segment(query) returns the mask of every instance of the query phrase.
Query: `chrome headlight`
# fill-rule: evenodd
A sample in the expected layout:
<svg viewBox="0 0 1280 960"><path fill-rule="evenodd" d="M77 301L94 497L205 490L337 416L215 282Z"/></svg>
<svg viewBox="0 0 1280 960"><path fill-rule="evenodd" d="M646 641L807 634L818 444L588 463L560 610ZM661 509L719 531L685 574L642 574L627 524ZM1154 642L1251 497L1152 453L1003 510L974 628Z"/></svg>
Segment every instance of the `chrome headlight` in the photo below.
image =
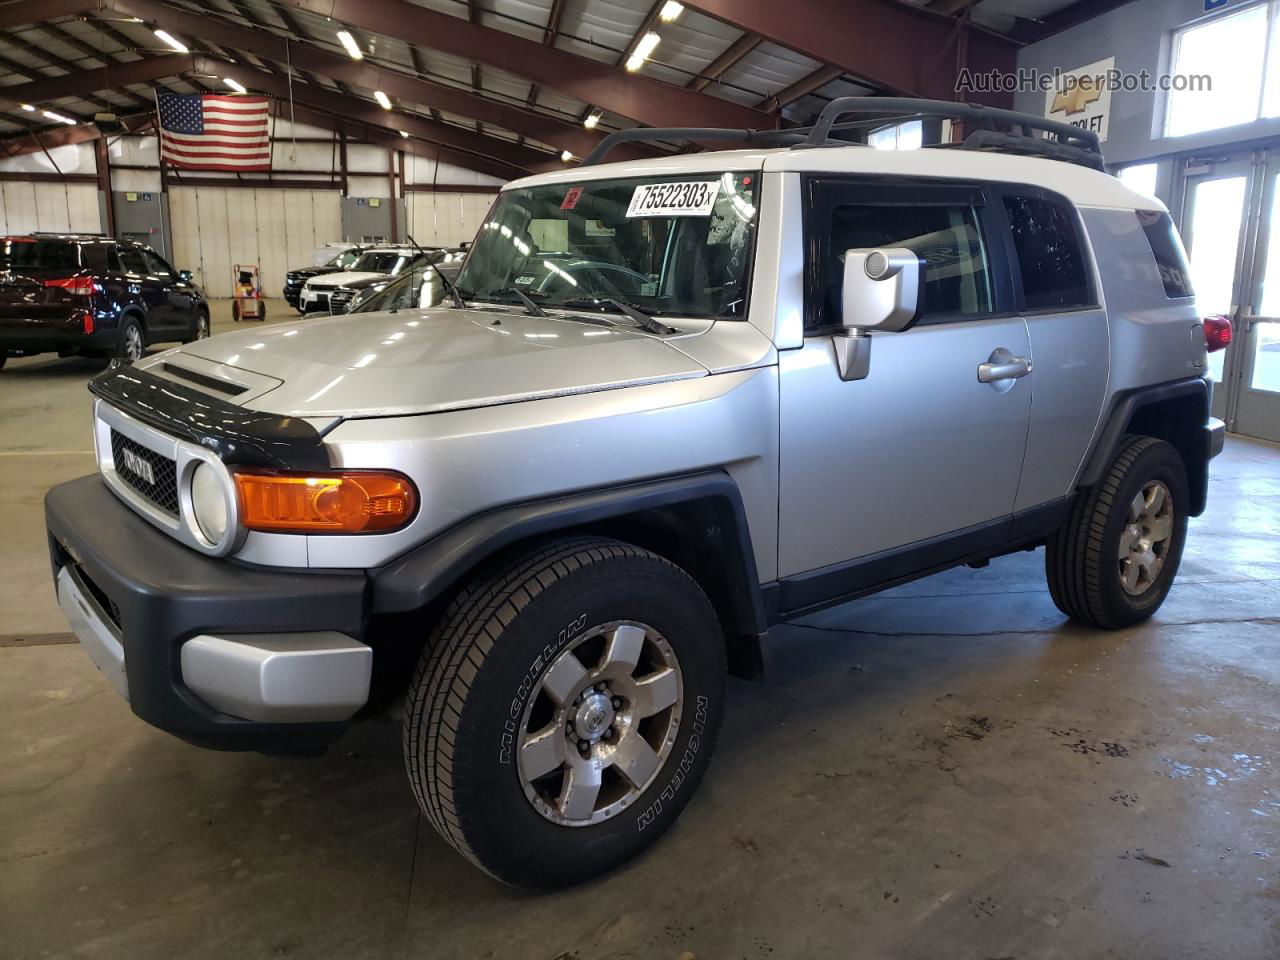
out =
<svg viewBox="0 0 1280 960"><path fill-rule="evenodd" d="M193 517L200 533L211 544L221 544L227 532L230 514L226 489L216 468L207 463L199 463L191 474L190 497Z"/></svg>

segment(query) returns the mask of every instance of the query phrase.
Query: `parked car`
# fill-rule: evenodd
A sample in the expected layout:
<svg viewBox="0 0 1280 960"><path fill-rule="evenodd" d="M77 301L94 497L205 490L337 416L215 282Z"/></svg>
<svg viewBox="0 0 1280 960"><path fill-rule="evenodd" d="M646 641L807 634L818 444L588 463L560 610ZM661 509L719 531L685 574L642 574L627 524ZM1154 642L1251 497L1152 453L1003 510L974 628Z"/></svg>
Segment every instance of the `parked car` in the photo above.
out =
<svg viewBox="0 0 1280 960"><path fill-rule="evenodd" d="M147 345L169 341L189 342L207 337L211 328L208 302L188 271L177 271L151 247L96 235L66 234L36 234L0 238L0 368L8 357L47 353L140 359Z"/></svg>
<svg viewBox="0 0 1280 960"><path fill-rule="evenodd" d="M428 307L436 305L444 297L444 286L440 277L450 281L456 279L466 253L456 248L445 250L431 250L397 276L386 276L379 280L371 280L360 289L341 287L329 294L329 311L333 314L365 314L374 310L397 310L407 306ZM372 302L384 306L370 306Z"/></svg>
<svg viewBox="0 0 1280 960"><path fill-rule="evenodd" d="M631 299L652 293L649 289L656 286L651 276L637 271L623 264L567 252L540 253L529 265L528 271L514 279L514 286L531 295L570 297L597 296Z"/></svg>
<svg viewBox="0 0 1280 960"><path fill-rule="evenodd" d="M384 246L365 250L346 270L323 275L306 281L301 291L299 308L304 315L317 312L332 313L343 313L360 290L381 285L405 271L425 266L427 256L443 252L438 248L427 248L424 253L411 246Z"/></svg>
<svg viewBox="0 0 1280 960"><path fill-rule="evenodd" d="M300 296L302 288L306 281L314 277L349 270L367 247L353 245L340 250L322 264L292 269L287 272L283 289L283 298L293 307L300 310Z"/></svg>
<svg viewBox="0 0 1280 960"><path fill-rule="evenodd" d="M1190 518L1205 510L1209 461L1223 448L1224 424L1209 417L1208 346L1179 238L1163 205L1102 172L1096 135L1042 118L955 103L941 115L978 122L967 144L891 154L824 136L842 117L903 101L836 99L813 128L772 132L685 130L688 140L752 138L751 148L577 167L504 185L457 279L457 294L438 307L273 326L190 345L92 380L99 473L53 488L45 505L58 598L84 647L142 719L197 744L228 749L315 751L339 737L359 710L405 695L403 739L409 782L428 820L461 855L503 882L540 888L580 882L637 855L672 825L706 773L725 709L725 675L766 676L774 626L943 569L1043 546L1049 595L1066 616L1098 629L1128 628L1161 608L1178 570ZM646 282L588 290L583 280L608 264Z"/></svg>

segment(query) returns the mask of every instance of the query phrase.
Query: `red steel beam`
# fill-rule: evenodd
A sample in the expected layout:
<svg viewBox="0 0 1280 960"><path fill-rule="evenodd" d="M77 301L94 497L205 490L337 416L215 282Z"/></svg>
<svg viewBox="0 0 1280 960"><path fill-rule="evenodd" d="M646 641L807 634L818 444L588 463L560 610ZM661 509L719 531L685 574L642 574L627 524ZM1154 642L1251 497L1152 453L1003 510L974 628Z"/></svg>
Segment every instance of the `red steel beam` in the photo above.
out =
<svg viewBox="0 0 1280 960"><path fill-rule="evenodd" d="M279 0L280 6L303 10L348 25L490 66L533 81L542 86L651 126L714 126L766 128L777 126L775 116L635 73L509 33L445 14L404 0ZM768 4L776 0L757 0Z"/></svg>
<svg viewBox="0 0 1280 960"><path fill-rule="evenodd" d="M395 98L421 103L513 131L582 156L589 154L603 137L574 124L505 104L459 89L332 53L261 30L242 28L210 16L200 21L200 40L246 52L280 65L290 61L295 68L324 76L332 80L370 90L381 90ZM108 0L108 8L124 15L139 17L174 32L181 31L190 18L181 11L153 0ZM619 159L631 159L656 155L653 149L634 148L616 151Z"/></svg>
<svg viewBox="0 0 1280 960"><path fill-rule="evenodd" d="M988 31L972 28L953 19L890 0L785 0L685 0L686 5L741 29L754 32L779 45L802 53L893 93L950 100L956 99L956 30L968 32L968 61L973 70L1002 69L1012 72L1016 67L1016 43ZM1011 101L1011 95L1002 95L1001 101Z"/></svg>
<svg viewBox="0 0 1280 960"><path fill-rule="evenodd" d="M87 13L97 8L98 4L95 0L41 0L37 3L32 0L11 0L0 4L0 29L8 29L15 27L48 22L59 18Z"/></svg>
<svg viewBox="0 0 1280 960"><path fill-rule="evenodd" d="M172 77L191 70L193 62L192 56L178 54L165 54L126 63L113 63L109 66L82 70L56 77L46 77L29 83L0 87L0 109L9 109L22 102L36 104L66 97L78 96L135 83L151 83L165 77Z"/></svg>
<svg viewBox="0 0 1280 960"><path fill-rule="evenodd" d="M719 80L721 76L764 41L758 34L747 32L740 37L686 85L693 90L702 91L712 83Z"/></svg>
<svg viewBox="0 0 1280 960"><path fill-rule="evenodd" d="M0 140L0 155L13 156L42 152L56 147L98 139L103 136L97 128L90 125L79 125L75 126L57 125L10 136ZM149 112L121 118L131 132L140 130L155 121L153 113Z"/></svg>

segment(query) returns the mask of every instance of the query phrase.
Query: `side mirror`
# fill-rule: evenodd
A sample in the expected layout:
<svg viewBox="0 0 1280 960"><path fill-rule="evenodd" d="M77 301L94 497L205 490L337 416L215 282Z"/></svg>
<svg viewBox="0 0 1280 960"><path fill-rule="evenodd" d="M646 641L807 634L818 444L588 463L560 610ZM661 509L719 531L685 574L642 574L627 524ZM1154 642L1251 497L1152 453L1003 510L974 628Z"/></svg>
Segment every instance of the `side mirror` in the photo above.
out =
<svg viewBox="0 0 1280 960"><path fill-rule="evenodd" d="M848 249L843 258L842 299L842 322L844 334L832 338L841 380L850 381L864 379L869 373L871 343L870 330L900 332L909 329L918 319L922 300L923 271L921 261L914 251L906 248Z"/></svg>
<svg viewBox="0 0 1280 960"><path fill-rule="evenodd" d="M910 328L918 319L922 298L923 273L920 260L914 251L906 248L882 248L878 249L849 249L844 255L842 323L848 329L900 332Z"/></svg>
<svg viewBox="0 0 1280 960"><path fill-rule="evenodd" d="M183 269L178 271L179 278L184 282L190 283L193 279L192 271Z"/></svg>

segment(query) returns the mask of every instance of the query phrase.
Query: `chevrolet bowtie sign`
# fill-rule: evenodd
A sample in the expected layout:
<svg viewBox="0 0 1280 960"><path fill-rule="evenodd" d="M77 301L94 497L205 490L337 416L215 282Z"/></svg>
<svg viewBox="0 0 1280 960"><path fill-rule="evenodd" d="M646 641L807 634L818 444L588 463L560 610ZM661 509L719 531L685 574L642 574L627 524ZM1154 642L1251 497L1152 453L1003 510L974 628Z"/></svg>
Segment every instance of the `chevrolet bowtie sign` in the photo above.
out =
<svg viewBox="0 0 1280 960"><path fill-rule="evenodd" d="M1055 86L1046 92L1045 117L1095 132L1103 142L1107 137L1112 91L1108 78L1114 74L1115 58L1111 57L1078 68L1057 74Z"/></svg>

